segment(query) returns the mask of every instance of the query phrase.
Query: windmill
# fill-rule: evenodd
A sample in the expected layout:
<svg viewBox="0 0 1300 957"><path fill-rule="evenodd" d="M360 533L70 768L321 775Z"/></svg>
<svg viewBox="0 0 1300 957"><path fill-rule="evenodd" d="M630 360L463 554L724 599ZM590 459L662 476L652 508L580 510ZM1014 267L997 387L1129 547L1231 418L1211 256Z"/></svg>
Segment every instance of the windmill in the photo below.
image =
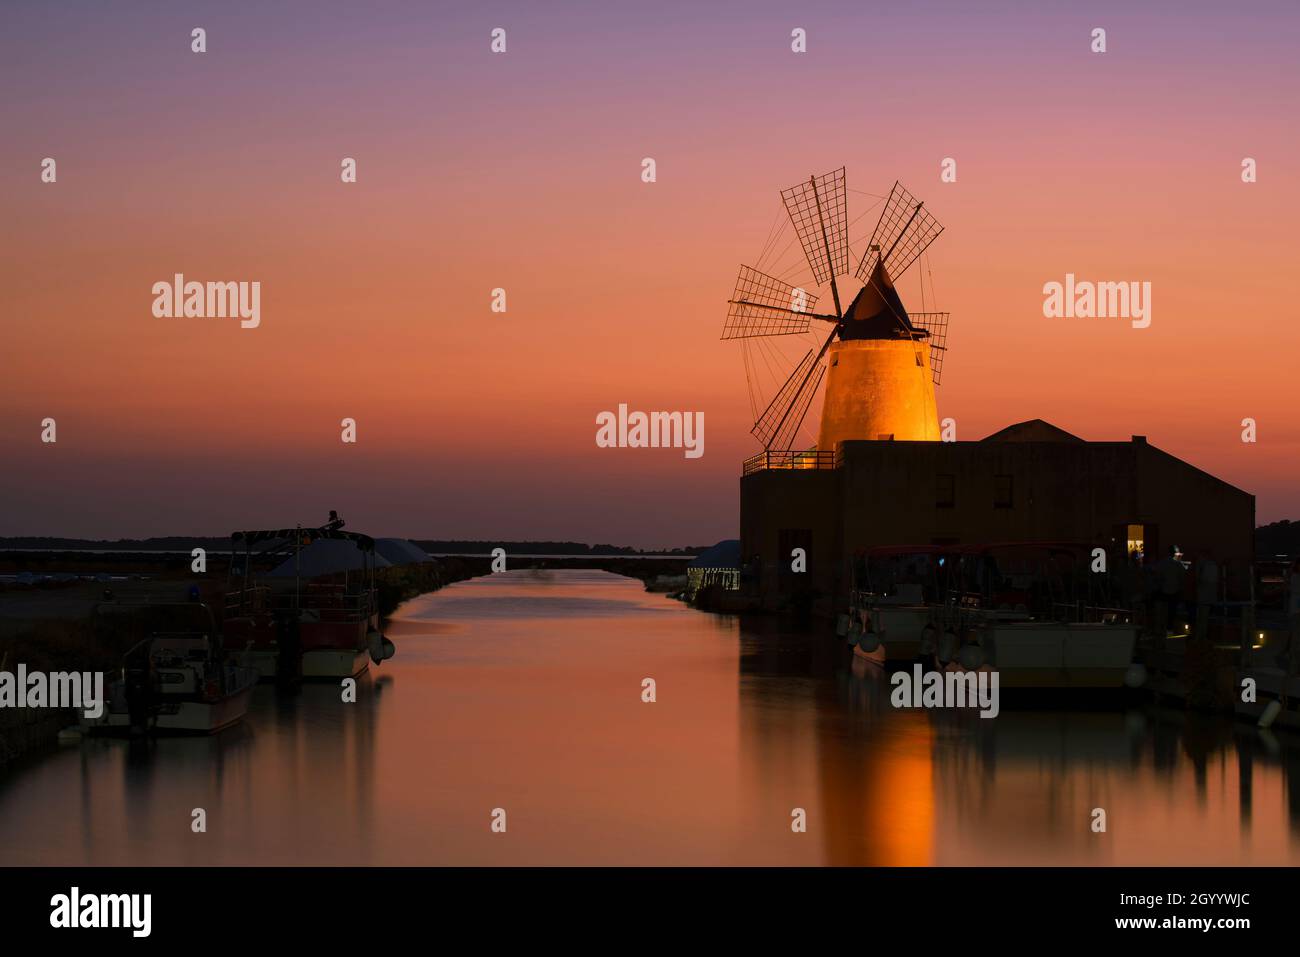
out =
<svg viewBox="0 0 1300 957"><path fill-rule="evenodd" d="M832 455L843 441L864 439L937 440L939 435L934 387L940 382L949 313L906 312L894 284L944 229L921 203L896 181L854 275L864 284L846 309L842 309L838 277L849 274L851 262L844 167L784 190L780 193L818 288L829 284L835 314L816 312L818 296L750 266L741 265L721 339L740 339L808 333L814 320L831 325L819 349L807 351L751 428L767 453L789 453L820 384L826 380L817 449ZM784 461L801 464L787 454Z"/></svg>

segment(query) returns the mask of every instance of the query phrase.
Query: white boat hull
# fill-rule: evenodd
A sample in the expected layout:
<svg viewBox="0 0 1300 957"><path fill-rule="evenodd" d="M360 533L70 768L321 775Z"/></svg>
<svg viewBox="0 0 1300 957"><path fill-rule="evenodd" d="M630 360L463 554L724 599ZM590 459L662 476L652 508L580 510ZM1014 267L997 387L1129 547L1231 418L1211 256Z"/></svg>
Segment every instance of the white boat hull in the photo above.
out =
<svg viewBox="0 0 1300 957"><path fill-rule="evenodd" d="M871 617L873 628L879 639L879 645L875 651L867 652L855 647L855 652L861 656L878 663L911 662L922 655L922 632L932 619L932 609L925 605L894 605L882 603L873 606L867 612Z"/></svg>
<svg viewBox="0 0 1300 957"><path fill-rule="evenodd" d="M370 659L368 652L345 649L316 649L302 653L302 675L306 678L335 678L339 679L358 676L369 667Z"/></svg>
<svg viewBox="0 0 1300 957"><path fill-rule="evenodd" d="M215 733L240 721L246 715L256 681L251 679L244 688L225 697L210 701L186 700L171 702L164 700L154 708L152 728L157 731L197 734ZM130 729L131 719L124 702L119 702L116 707L110 705L98 719L81 718L82 730L90 733Z"/></svg>
<svg viewBox="0 0 1300 957"><path fill-rule="evenodd" d="M357 676L366 670L371 662L368 652L343 649L316 649L302 653L302 678L344 678ZM277 674L278 652L274 650L249 651L243 659L258 672L260 680L274 680Z"/></svg>
<svg viewBox="0 0 1300 957"><path fill-rule="evenodd" d="M1083 623L1043 622L998 622L981 631L981 642L987 661L981 670L997 670L1001 688L1078 688L1117 689L1125 686L1125 677L1134 658L1137 636L1137 626ZM949 663L944 670L965 670L959 664Z"/></svg>

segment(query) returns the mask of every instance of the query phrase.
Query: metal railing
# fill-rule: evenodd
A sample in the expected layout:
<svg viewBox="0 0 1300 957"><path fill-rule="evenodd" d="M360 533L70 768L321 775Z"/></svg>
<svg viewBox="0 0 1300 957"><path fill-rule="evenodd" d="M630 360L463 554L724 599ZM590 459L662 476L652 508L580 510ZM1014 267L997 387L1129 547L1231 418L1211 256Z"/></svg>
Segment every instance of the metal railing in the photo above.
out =
<svg viewBox="0 0 1300 957"><path fill-rule="evenodd" d="M269 614L278 609L284 610L294 607L304 610L322 612L324 620L360 620L374 614L377 606L377 592L363 585L360 591L347 591L343 585L321 585L309 584L296 596L291 592L272 593L268 586L255 586L233 590L225 596L224 610L226 618L261 613Z"/></svg>
<svg viewBox="0 0 1300 957"><path fill-rule="evenodd" d="M265 586L251 586L244 588L235 588L225 593L223 608L226 617L239 616L269 609L271 604L271 596L270 589Z"/></svg>
<svg viewBox="0 0 1300 957"><path fill-rule="evenodd" d="M836 469L842 464L841 454L833 450L788 451L766 451L758 453L744 461L742 474L746 475L769 470L796 469Z"/></svg>
<svg viewBox="0 0 1300 957"><path fill-rule="evenodd" d="M1054 620L1072 623L1138 624L1138 613L1132 609L1088 604L1082 600L1074 602L1053 602L1051 606L1051 616Z"/></svg>
<svg viewBox="0 0 1300 957"><path fill-rule="evenodd" d="M715 584L720 586L722 590L734 591L740 589L740 570L736 568L708 568L704 569L688 569L687 575L688 579L687 592L689 597L693 599L696 594L705 588Z"/></svg>

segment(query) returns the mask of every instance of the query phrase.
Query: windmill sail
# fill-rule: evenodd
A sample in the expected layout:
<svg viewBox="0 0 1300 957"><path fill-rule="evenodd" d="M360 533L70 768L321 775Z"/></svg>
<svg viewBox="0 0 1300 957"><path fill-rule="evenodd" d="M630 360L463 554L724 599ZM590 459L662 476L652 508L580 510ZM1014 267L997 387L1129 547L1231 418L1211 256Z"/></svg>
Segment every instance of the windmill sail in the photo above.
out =
<svg viewBox="0 0 1300 957"><path fill-rule="evenodd" d="M826 367L818 362L812 376L808 378L797 395L791 409L791 414L785 426L777 432L773 446L768 447L786 450L793 448L798 432L807 414L812 401L826 373Z"/></svg>
<svg viewBox="0 0 1300 957"><path fill-rule="evenodd" d="M782 191L781 195L818 285L826 285L834 276L847 274L850 268L849 255L845 168L819 176Z"/></svg>
<svg viewBox="0 0 1300 957"><path fill-rule="evenodd" d="M943 231L943 226L900 183L895 182L856 274L864 283L844 310L836 278L851 271L844 167L782 191L782 197L817 286L829 285L834 302L833 315L814 312L817 300L810 292L748 266L741 266L721 338L731 339L807 333L814 319L828 322L831 328L819 350L808 350L750 429L767 452L795 453L763 460L766 468L816 467L821 457L805 457L793 449L813 400L824 383L826 391L817 438L818 453L835 454L844 442L895 438L911 441L939 440L935 387L940 383L945 356L949 312L908 312L894 283ZM882 393L868 402L859 401L865 389ZM929 355L930 378L924 376L925 354Z"/></svg>
<svg viewBox="0 0 1300 957"><path fill-rule="evenodd" d="M729 339L794 334L808 331L817 296L759 271L751 267L742 265L729 306L721 339Z"/></svg>
<svg viewBox="0 0 1300 957"><path fill-rule="evenodd" d="M769 404L751 431L763 444L765 449L769 451L790 449L808 408L826 370L819 362L820 355L809 350Z"/></svg>
<svg viewBox="0 0 1300 957"><path fill-rule="evenodd" d="M869 246L858 267L856 277L865 283L870 282L878 264L883 262L886 277L891 282L896 281L943 230L943 226L900 183L896 182L879 220Z"/></svg>
<svg viewBox="0 0 1300 957"><path fill-rule="evenodd" d="M772 400L751 430L768 451L784 451L790 449L826 370L820 361L835 334L833 330L819 352L809 350Z"/></svg>
<svg viewBox="0 0 1300 957"><path fill-rule="evenodd" d="M946 349L946 336L950 312L921 312L909 314L909 319L915 327L928 333L929 338L932 379L935 386L940 384L943 360Z"/></svg>

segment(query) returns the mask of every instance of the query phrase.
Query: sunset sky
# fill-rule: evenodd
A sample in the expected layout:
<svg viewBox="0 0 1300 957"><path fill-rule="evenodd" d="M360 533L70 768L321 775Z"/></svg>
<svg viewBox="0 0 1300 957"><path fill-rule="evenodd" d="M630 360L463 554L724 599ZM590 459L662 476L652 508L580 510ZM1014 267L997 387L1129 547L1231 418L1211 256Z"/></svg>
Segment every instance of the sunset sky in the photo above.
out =
<svg viewBox="0 0 1300 957"><path fill-rule="evenodd" d="M1132 433L1256 495L1259 522L1300 517L1300 334L1295 297L1300 140L1296 119L1300 9L1295 3L920 3L493 3L7 4L0 13L0 212L0 309L0 534L135 537L315 523L336 507L356 530L417 537L580 540L652 547L705 543L737 535L740 461L757 450L740 344L718 340L739 263L754 263L780 210L780 189L844 165L850 189L884 195L897 178L947 227L927 257L940 307L953 313L938 411L968 440L1037 416L1090 440L1127 440ZM1122 319L1044 319L1042 286L1069 273L1081 279L1152 282L1153 324L1139 331ZM248 331L234 319L154 318L151 286L180 272L189 279L262 282L261 327ZM706 450L597 448L596 414L618 408L704 412ZM915 274L899 283L905 304L920 309ZM358 420L358 444L340 442L341 418ZM357 159L358 183L339 182L342 157ZM507 29L508 53L489 52L492 28ZM1258 420L1258 444L1240 441L1242 418ZM1107 29L1107 53L1089 52L1092 28ZM40 442L42 418L57 419L58 443ZM857 254L877 215L849 230ZM957 160L957 183L939 182L942 158ZM1258 183L1241 182L1242 158L1258 160ZM207 29L207 53L190 52L192 28ZM808 53L790 52L793 28L807 29ZM508 312L490 311L492 288L507 289ZM57 183L40 181L42 158L57 160ZM642 158L656 159L658 182L641 182ZM850 191L851 220L875 201Z"/></svg>

